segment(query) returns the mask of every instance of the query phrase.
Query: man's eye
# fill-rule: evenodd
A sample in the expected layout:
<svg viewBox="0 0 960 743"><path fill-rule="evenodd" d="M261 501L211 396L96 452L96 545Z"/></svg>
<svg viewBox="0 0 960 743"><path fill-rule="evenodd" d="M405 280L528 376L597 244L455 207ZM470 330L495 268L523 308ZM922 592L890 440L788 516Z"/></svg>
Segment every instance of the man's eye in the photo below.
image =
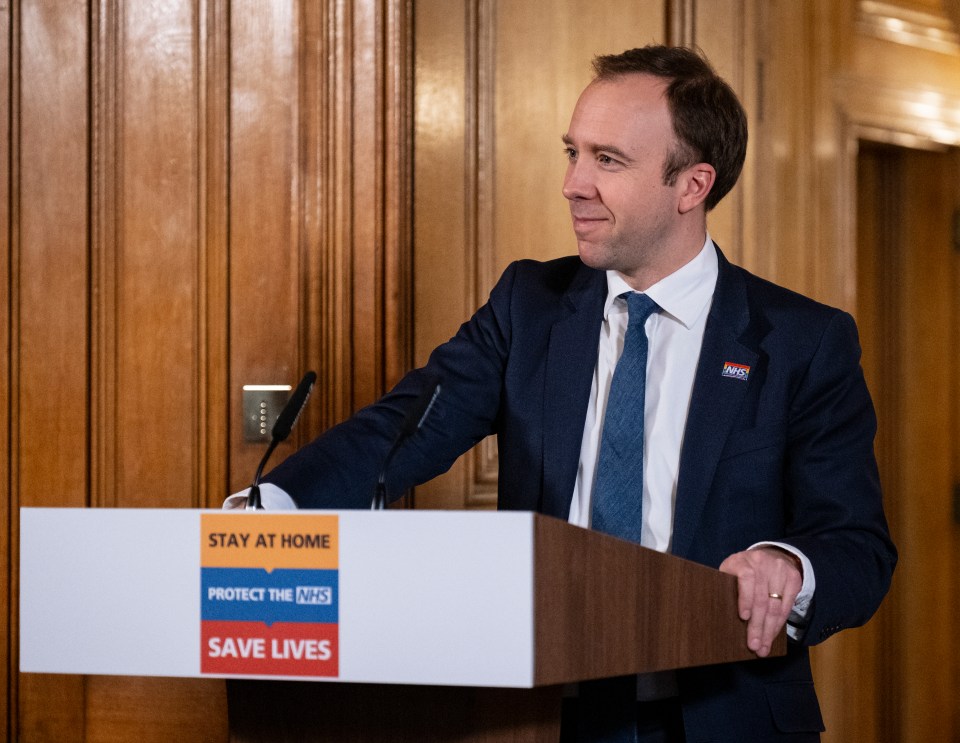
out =
<svg viewBox="0 0 960 743"><path fill-rule="evenodd" d="M564 148L564 152L566 156L569 160L576 160L577 154L576 150L571 147Z"/></svg>
<svg viewBox="0 0 960 743"><path fill-rule="evenodd" d="M608 155L602 154L597 156L598 163L605 165L614 164L616 161Z"/></svg>

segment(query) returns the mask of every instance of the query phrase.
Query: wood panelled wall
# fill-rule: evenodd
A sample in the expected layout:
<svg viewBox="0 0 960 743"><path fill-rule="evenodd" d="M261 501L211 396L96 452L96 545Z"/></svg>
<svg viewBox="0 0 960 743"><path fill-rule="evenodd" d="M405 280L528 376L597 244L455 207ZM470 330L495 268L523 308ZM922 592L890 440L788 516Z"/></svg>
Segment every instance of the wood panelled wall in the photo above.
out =
<svg viewBox="0 0 960 743"><path fill-rule="evenodd" d="M0 671L6 738L24 741L225 740L224 692L221 682L31 676L17 673L17 527L19 506L213 507L248 480L263 449L242 440L241 386L248 383L294 383L307 367L320 372L319 387L288 451L374 397L455 330L484 297L503 266L515 257L554 257L575 249L560 189L563 167L560 140L593 55L651 42L698 43L740 93L752 122L748 163L739 185L711 217L710 230L729 256L764 276L871 318L876 277L866 269L856 235L868 234L857 193L862 140L927 150L955 147L960 139L960 3L956 0L432 0L83 0L0 0L0 168L0 287L0 452L0 479L8 485L8 507L0 517L0 623L8 638ZM911 601L958 601L935 592L943 571L913 560L931 560L918 543L935 539L945 564L960 567L957 527L942 523L950 495L933 488L901 488L895 479L887 505L912 593L896 583L891 599L870 627L832 639L814 654L829 741L921 741L929 732L919 721L938 720L943 740L960 740L955 702L960 694L958 660L938 674L936 694L912 648L957 655L947 639ZM415 496L418 507L490 507L495 489L495 446L488 441ZM950 189L949 164L929 184L911 169L911 188ZM867 358L871 384L882 385L880 356ZM893 252L913 249L909 231Z"/></svg>
<svg viewBox="0 0 960 743"><path fill-rule="evenodd" d="M250 479L264 446L242 441L241 386L248 383L295 383L308 367L320 371L319 384L296 445L375 397L410 364L410 196L411 6L400 0L317 2L310 0L167 0L160 2L18 0L0 3L4 143L0 211L4 244L0 325L4 349L0 473L10 492L3 520L4 664L4 738L26 741L115 740L220 740L225 734L223 683L17 675L17 525L20 506L214 507Z"/></svg>

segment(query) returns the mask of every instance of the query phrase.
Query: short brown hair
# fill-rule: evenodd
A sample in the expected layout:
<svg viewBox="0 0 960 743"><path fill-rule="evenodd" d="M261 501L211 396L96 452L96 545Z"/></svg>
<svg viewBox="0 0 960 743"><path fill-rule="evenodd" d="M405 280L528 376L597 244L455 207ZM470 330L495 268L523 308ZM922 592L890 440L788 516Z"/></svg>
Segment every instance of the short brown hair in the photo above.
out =
<svg viewBox="0 0 960 743"><path fill-rule="evenodd" d="M680 172L699 162L709 163L716 170L716 180L705 201L706 210L710 210L732 189L739 177L745 157L748 136L746 114L734 91L715 71L699 49L653 45L626 51L620 54L598 56L592 61L597 80L612 80L628 74L647 74L668 80L667 100L679 145L670 152L664 165L664 184L673 185Z"/></svg>

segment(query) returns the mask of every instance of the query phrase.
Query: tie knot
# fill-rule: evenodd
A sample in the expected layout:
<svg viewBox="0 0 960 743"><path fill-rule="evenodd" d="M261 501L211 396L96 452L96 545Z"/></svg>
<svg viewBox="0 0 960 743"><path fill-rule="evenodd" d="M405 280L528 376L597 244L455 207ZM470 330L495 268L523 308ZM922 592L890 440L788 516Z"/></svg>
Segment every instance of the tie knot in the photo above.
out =
<svg viewBox="0 0 960 743"><path fill-rule="evenodd" d="M650 315L656 312L660 309L656 302L646 295L638 292L627 292L621 295L626 300L628 307L629 326L633 327L642 326Z"/></svg>

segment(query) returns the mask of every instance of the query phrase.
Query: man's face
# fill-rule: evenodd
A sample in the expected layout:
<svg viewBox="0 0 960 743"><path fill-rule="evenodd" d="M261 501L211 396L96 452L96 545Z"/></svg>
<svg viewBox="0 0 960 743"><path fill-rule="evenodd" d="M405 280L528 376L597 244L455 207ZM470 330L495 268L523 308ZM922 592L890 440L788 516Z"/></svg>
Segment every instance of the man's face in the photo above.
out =
<svg viewBox="0 0 960 743"><path fill-rule="evenodd" d="M676 142L665 94L666 82L656 77L644 74L630 74L614 80L593 82L584 90L574 110L568 132L564 137L569 161L563 185L563 195L568 199L581 258L589 266L600 269L615 269L628 278L650 273L669 255L680 228L678 186L664 186L662 175L667 154Z"/></svg>

